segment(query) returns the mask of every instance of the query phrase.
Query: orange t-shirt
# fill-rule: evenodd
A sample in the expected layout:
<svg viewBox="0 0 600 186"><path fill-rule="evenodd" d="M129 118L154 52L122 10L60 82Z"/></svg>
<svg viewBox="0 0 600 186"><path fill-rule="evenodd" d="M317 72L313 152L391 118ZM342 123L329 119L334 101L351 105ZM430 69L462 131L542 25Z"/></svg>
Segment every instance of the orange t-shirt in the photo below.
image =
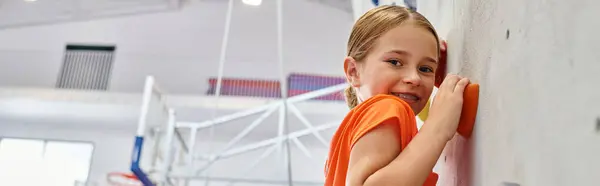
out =
<svg viewBox="0 0 600 186"><path fill-rule="evenodd" d="M408 144L418 132L414 113L408 104L402 100L394 96L381 94L370 98L358 105L347 114L332 139L328 158L326 163L325 170L326 179L325 186L345 186L347 172L351 150L354 144L363 136L368 132L376 127L384 121L394 118L399 122L400 129L399 133L400 137L401 149L405 149ZM432 172L425 181L424 186L435 186L438 178L437 174Z"/></svg>

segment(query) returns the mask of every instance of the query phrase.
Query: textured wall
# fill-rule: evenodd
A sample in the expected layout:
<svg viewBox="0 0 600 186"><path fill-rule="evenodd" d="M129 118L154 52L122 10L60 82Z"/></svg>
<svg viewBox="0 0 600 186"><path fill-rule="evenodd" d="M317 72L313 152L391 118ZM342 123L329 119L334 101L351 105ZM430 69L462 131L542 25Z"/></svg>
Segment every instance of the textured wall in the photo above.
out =
<svg viewBox="0 0 600 186"><path fill-rule="evenodd" d="M600 22L596 20L600 15L596 8L600 6L600 1L586 0L567 1L561 0L456 0L448 1L436 0L420 3L419 9L436 24L443 37L449 39L449 71L464 75L481 84L480 105L474 136L469 140L457 137L449 143L440 162L441 178L439 185L450 185L495 186L510 182L526 186L547 186L600 185L600 133L596 119L600 116L600 52L596 51L600 39L596 36L600 31Z"/></svg>

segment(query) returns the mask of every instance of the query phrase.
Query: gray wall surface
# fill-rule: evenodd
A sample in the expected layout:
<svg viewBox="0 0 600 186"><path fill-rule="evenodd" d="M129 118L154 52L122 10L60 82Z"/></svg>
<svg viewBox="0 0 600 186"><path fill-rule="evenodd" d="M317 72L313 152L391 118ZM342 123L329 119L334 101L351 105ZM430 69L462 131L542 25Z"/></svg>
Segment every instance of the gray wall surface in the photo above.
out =
<svg viewBox="0 0 600 186"><path fill-rule="evenodd" d="M418 9L434 22L442 37L449 41L449 72L461 74L481 85L480 101L474 136L470 139L457 137L449 143L441 160L445 162L440 171L441 177L439 184L444 186L455 185L490 186L517 184L523 186L561 186L600 185L600 134L598 120L600 116L600 53L597 49L600 39L595 35L600 32L600 12L596 10L600 5L600 1L586 0L565 1L561 0L447 0L420 2Z"/></svg>

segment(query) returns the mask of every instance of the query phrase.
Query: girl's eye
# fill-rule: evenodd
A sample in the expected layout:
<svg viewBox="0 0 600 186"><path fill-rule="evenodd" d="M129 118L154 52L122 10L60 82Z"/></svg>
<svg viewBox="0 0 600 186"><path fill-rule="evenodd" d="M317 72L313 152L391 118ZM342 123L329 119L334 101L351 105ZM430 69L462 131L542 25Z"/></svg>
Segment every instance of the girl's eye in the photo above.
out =
<svg viewBox="0 0 600 186"><path fill-rule="evenodd" d="M432 68L431 67L423 66L419 68L420 71L428 73L433 73L434 72Z"/></svg>
<svg viewBox="0 0 600 186"><path fill-rule="evenodd" d="M389 60L385 61L395 66L402 66L402 65L401 61L394 59Z"/></svg>

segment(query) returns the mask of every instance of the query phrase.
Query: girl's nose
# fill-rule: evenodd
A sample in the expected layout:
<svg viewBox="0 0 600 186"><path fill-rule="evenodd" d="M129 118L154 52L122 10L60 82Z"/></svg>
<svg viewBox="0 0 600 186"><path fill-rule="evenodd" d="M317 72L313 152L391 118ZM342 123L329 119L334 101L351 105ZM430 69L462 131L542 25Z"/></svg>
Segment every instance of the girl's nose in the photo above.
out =
<svg viewBox="0 0 600 186"><path fill-rule="evenodd" d="M407 72L403 78L403 82L407 84L410 84L414 86L420 86L422 80L420 75L419 74L416 70L410 70L412 71L407 71Z"/></svg>

